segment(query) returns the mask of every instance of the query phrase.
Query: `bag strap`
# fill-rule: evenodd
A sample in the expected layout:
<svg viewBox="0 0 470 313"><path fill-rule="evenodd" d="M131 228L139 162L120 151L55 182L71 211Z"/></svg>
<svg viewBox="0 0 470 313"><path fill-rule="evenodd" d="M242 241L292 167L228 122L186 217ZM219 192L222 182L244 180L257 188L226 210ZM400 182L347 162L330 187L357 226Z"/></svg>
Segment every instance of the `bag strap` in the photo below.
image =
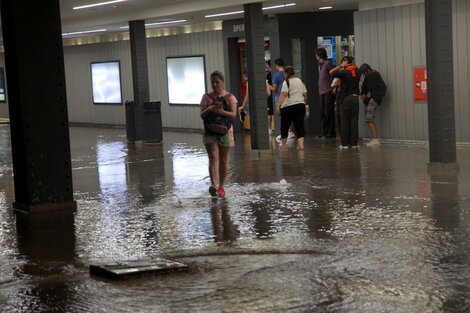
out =
<svg viewBox="0 0 470 313"><path fill-rule="evenodd" d="M290 98L290 94L289 90L290 88L290 84L289 79L286 79L286 83L288 88L288 93L287 91L288 97L289 98Z"/></svg>
<svg viewBox="0 0 470 313"><path fill-rule="evenodd" d="M229 103L228 99L233 95L230 93L226 93L225 95L220 98L224 98L227 103ZM204 94L206 95L213 100L216 100L216 97L215 97L209 93Z"/></svg>

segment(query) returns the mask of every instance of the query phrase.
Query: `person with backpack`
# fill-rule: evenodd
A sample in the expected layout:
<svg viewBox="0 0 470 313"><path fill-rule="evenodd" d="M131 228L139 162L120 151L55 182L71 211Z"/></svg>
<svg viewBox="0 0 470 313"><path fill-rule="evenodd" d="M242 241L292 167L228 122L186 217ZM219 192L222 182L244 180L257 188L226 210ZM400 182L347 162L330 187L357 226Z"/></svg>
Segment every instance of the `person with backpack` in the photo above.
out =
<svg viewBox="0 0 470 313"><path fill-rule="evenodd" d="M225 90L223 74L219 71L214 71L210 76L211 85L213 90L212 93L204 94L200 103L200 116L203 120L204 126L203 140L209 159L209 172L211 183L209 188L209 192L212 197L216 197L225 198L225 193L224 186L228 170L228 158L230 146L234 146L234 141L232 125L233 120L236 116L238 102L236 98Z"/></svg>
<svg viewBox="0 0 470 313"><path fill-rule="evenodd" d="M367 124L372 136L372 140L365 145L369 146L375 146L380 144L377 133L377 128L375 122L375 118L377 109L386 93L386 86L379 72L372 69L366 62L360 66L360 70L364 78L362 85L361 92L361 97L365 105L365 120Z"/></svg>

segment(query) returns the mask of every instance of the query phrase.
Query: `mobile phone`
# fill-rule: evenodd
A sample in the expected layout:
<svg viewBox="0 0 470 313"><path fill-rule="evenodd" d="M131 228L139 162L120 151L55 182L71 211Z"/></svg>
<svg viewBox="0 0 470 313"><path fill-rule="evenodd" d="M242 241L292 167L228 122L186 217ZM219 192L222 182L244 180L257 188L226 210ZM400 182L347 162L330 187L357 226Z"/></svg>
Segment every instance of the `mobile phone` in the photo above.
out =
<svg viewBox="0 0 470 313"><path fill-rule="evenodd" d="M223 104L220 102L215 102L215 104L214 104L217 110L218 109L222 109L223 108Z"/></svg>

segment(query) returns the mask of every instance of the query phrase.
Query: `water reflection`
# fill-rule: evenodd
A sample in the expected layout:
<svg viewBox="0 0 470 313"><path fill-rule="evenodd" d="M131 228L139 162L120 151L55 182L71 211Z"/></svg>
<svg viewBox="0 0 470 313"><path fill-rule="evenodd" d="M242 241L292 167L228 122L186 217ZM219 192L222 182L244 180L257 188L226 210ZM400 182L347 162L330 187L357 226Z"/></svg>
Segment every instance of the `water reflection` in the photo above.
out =
<svg viewBox="0 0 470 313"><path fill-rule="evenodd" d="M166 133L162 146L127 145L123 130L74 130L73 152L75 197L79 204L75 219L17 220L17 230L10 205L13 200L12 177L0 177L0 301L0 311L11 312L195 312L199 311L296 312L468 312L470 301L469 240L470 236L469 185L469 148L462 152L462 172L456 176L442 178L426 171L427 151L423 148L384 145L373 149L339 151L333 142L307 139L305 151L272 149L266 154L253 153L241 144L231 150L231 175L227 185L227 200L212 202L207 193L208 181L207 158L200 134ZM194 271L180 276L151 277L119 283L110 283L89 277L87 267L90 263L151 257L176 256L192 264Z"/></svg>
<svg viewBox="0 0 470 313"><path fill-rule="evenodd" d="M10 301L10 307L6 309L13 311L30 312L46 311L51 312L62 312L69 302L74 302L70 297L72 291L67 281L62 278L74 271L73 267L75 263L75 233L73 212L49 212L38 214L17 214L16 223L18 246L18 250L24 259L18 269L18 275L28 279L30 283L17 291L17 301Z"/></svg>
<svg viewBox="0 0 470 313"><path fill-rule="evenodd" d="M126 169L127 179L131 190L135 187L138 196L142 205L149 205L164 195L168 188L172 186L172 180L168 181L166 180L165 169L167 165L165 159L162 145L142 145L128 144L126 159ZM151 166L142 166L143 162L151 164Z"/></svg>
<svg viewBox="0 0 470 313"><path fill-rule="evenodd" d="M272 213L269 207L263 206L252 206L251 209L253 213L254 217L254 227L256 234L257 238L262 239L267 239L271 238L273 232L272 217Z"/></svg>
<svg viewBox="0 0 470 313"><path fill-rule="evenodd" d="M123 142L98 142L96 146L97 156L97 162L100 187L102 198L106 201L112 198L119 197L124 200L128 185L127 184L127 180L125 164L126 151Z"/></svg>
<svg viewBox="0 0 470 313"><path fill-rule="evenodd" d="M30 215L18 213L16 216L16 222L18 246L19 252L25 256L29 261L23 268L23 272L29 274L40 275L52 273L59 273L63 268L54 266L58 264L64 265L73 261L75 256L75 236L74 217L73 212L49 212L41 214L30 214Z"/></svg>
<svg viewBox="0 0 470 313"><path fill-rule="evenodd" d="M457 168L444 170L438 170L430 168L429 171L431 183L431 197L432 213L437 226L444 230L452 232L458 230L460 223L460 216L458 183L458 174L459 170Z"/></svg>
<svg viewBox="0 0 470 313"><path fill-rule="evenodd" d="M458 167L444 168L430 164L428 169L430 178L432 216L435 223L436 227L451 236L450 240L456 242L456 247L442 247L441 257L436 267L436 273L447 277L452 272L458 272L468 264L468 246L464 245L465 241L460 239L468 231L461 227L461 215L459 191L459 182L458 177L459 171ZM465 277L465 272L462 272L463 275L458 275L448 283L452 285L448 292L442 294L443 312L463 312L464 308L470 310L470 276Z"/></svg>
<svg viewBox="0 0 470 313"><path fill-rule="evenodd" d="M218 243L230 243L236 240L240 233L237 225L235 225L231 218L230 213L228 206L227 201L223 200L214 200L211 207L211 217L213 225L214 235L214 240Z"/></svg>

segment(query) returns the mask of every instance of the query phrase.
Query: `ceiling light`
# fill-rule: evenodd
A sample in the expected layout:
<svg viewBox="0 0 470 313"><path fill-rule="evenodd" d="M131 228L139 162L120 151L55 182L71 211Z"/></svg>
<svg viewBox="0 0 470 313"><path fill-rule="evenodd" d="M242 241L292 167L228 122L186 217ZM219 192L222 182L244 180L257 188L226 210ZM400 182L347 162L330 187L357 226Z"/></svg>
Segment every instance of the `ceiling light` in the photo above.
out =
<svg viewBox="0 0 470 313"><path fill-rule="evenodd" d="M223 13L208 15L205 16L205 18L216 17L230 15L238 14L242 14L244 13L243 9L242 11L235 11ZM284 4L266 7L263 7L262 10L267 10L279 8L282 8L296 5L296 3L287 3L289 4Z"/></svg>
<svg viewBox="0 0 470 313"><path fill-rule="evenodd" d="M97 30L80 31L76 32L62 33L62 36L74 35L81 34L89 33L102 32L107 31L107 29L95 29Z"/></svg>
<svg viewBox="0 0 470 313"><path fill-rule="evenodd" d="M112 0L114 1L110 1L98 3L87 5L80 6L74 7L72 8L75 10L88 8L92 7L105 5L110 4L121 2L128 1L126 0Z"/></svg>
<svg viewBox="0 0 470 313"><path fill-rule="evenodd" d="M180 23L188 21L184 19L181 20L176 20L160 22L150 23L146 23L145 26L150 26L161 25L175 23ZM119 28L123 29L127 29L130 27L126 25L127 26L122 26Z"/></svg>
<svg viewBox="0 0 470 313"><path fill-rule="evenodd" d="M295 3L287 3L289 4L274 5L276 6L263 7L262 10L266 10L280 8L292 6L294 6L297 4Z"/></svg>
<svg viewBox="0 0 470 313"><path fill-rule="evenodd" d="M323 7L319 7L319 10L326 10L334 8L331 6L325 6Z"/></svg>
<svg viewBox="0 0 470 313"><path fill-rule="evenodd" d="M177 23L185 22L188 20L183 19L181 20L176 20L170 21L158 22L145 24L145 26L149 26L162 25L166 24Z"/></svg>
<svg viewBox="0 0 470 313"><path fill-rule="evenodd" d="M238 14L240 14L244 13L243 9L242 11L236 11L223 13L208 15L205 16L205 18L215 17L222 16Z"/></svg>

